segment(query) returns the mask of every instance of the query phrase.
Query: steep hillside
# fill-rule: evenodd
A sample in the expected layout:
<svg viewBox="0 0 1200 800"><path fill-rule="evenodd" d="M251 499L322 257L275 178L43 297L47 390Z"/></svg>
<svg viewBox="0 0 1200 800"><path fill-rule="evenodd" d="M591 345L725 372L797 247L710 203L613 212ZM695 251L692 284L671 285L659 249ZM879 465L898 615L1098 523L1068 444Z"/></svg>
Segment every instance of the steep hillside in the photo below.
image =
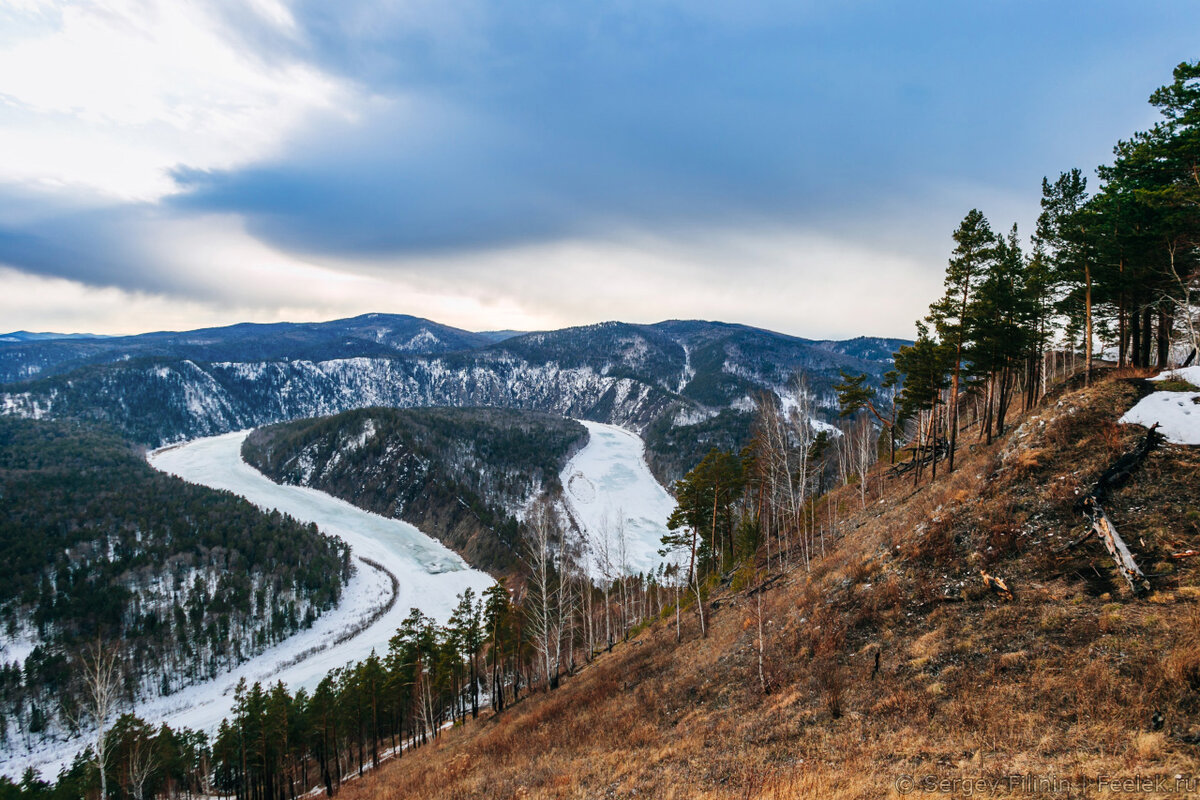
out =
<svg viewBox="0 0 1200 800"><path fill-rule="evenodd" d="M179 334L149 334L124 351L119 340L41 342L28 345L47 348L101 348L95 358L110 361L6 387L0 394L0 413L20 416L102 420L136 442L155 445L298 418L328 415L366 406L495 406L531 410L624 425L645 434L652 466L664 484L678 477L712 446L736 447L744 444L756 398L765 393L786 394L797 370L806 372L809 391L824 415L833 419L840 370L867 374L875 387L891 366L890 351L902 343L897 340L810 341L749 327L720 323L671 321L648 326L613 323L514 336L495 343L485 335L454 336L439 328L433 335L439 346L410 327L433 330L425 320L368 317L310 326L247 326ZM23 376L41 362L16 345L0 349L0 361L9 356ZM92 356L83 354L69 364L87 362Z"/></svg>
<svg viewBox="0 0 1200 800"><path fill-rule="evenodd" d="M114 436L65 424L0 418L0 561L5 567L0 585L0 745L6 729L34 734L65 729L60 713L80 691L75 659L81 647L100 638L123 642L130 666L123 692L127 698L171 693L181 686L206 679L300 630L337 603L350 570L349 551L343 543L276 513L267 514L233 495L192 485L153 470L138 453Z"/></svg>
<svg viewBox="0 0 1200 800"><path fill-rule="evenodd" d="M273 425L254 431L243 444L243 458L275 481L314 487L376 513L406 520L461 553L473 566L499 573L514 570L519 550L517 518L538 495L560 492L559 473L571 456L588 441L586 428L571 420L542 413L500 409L421 408L404 410L373 408L323 418Z"/></svg>
<svg viewBox="0 0 1200 800"><path fill-rule="evenodd" d="M1149 777L1152 797L1195 794L1200 753L1200 558L1173 555L1200 550L1195 488L1200 484L1200 448L1162 444L1107 501L1106 509L1148 575L1153 591L1139 598L1129 591L1097 537L1088 537L1075 505L1111 463L1139 442L1145 430L1115 422L1147 389L1141 380L1109 379L1049 399L991 446L968 437L956 472L915 485L911 475L889 476L886 465L870 474L865 502L854 484L826 496L816 509L821 545L808 570L796 550L730 575L713 587L707 607L708 636L702 638L694 605L685 602L680 644L670 609L633 640L590 663L556 689L455 729L342 789L344 798L732 797L877 798L913 793L952 796L1108 796L1113 778ZM1011 599L985 585L983 572L1007 581Z"/></svg>

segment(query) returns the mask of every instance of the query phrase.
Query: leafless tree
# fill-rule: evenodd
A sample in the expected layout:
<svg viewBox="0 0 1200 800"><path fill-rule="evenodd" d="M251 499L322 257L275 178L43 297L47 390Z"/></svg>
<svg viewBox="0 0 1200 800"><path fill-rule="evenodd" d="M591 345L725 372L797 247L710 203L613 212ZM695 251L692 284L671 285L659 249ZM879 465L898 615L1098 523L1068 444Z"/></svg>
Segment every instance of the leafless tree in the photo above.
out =
<svg viewBox="0 0 1200 800"><path fill-rule="evenodd" d="M154 768L154 762L153 741L139 733L133 737L129 754L127 774L129 781L130 792L134 800L144 800L144 788Z"/></svg>
<svg viewBox="0 0 1200 800"><path fill-rule="evenodd" d="M878 445L878 432L875 426L865 414L860 413L850 424L843 429L843 434L839 439L839 460L844 462L842 468L846 481L853 475L858 475L861 505L865 508L868 486L867 481L870 468L876 460Z"/></svg>
<svg viewBox="0 0 1200 800"><path fill-rule="evenodd" d="M107 772L109 756L106 734L109 722L118 707L121 687L121 661L117 648L98 639L95 643L87 647L82 656L81 675L84 689L83 712L94 724L96 737L95 758L101 785L100 800L107 800ZM84 720L74 720L77 724Z"/></svg>
<svg viewBox="0 0 1200 800"><path fill-rule="evenodd" d="M764 667L765 645L764 641L762 599L763 591L761 587L755 594L756 600L756 607L757 629L758 634L757 641L757 663L760 686L761 691L766 695L769 691L768 686L765 678Z"/></svg>
<svg viewBox="0 0 1200 800"><path fill-rule="evenodd" d="M530 575L529 584L531 602L527 611L533 639L548 690L557 671L557 660L561 645L560 592L562 583L556 579L554 548L559 537L557 515L549 502L541 501L533 509L528 518L527 531Z"/></svg>
<svg viewBox="0 0 1200 800"><path fill-rule="evenodd" d="M790 495L791 523L800 537L801 551L806 567L811 564L812 550L812 538L810 521L807 512L813 469L810 459L810 452L817 435L818 424L815 399L806 375L798 372L790 387L787 433L782 442L784 449L794 454L782 464L787 470L788 491Z"/></svg>
<svg viewBox="0 0 1200 800"><path fill-rule="evenodd" d="M612 553L612 543L607 512L601 519L598 537L595 543L595 564L602 579L606 646L611 651L613 642L610 594L615 575Z"/></svg>
<svg viewBox="0 0 1200 800"><path fill-rule="evenodd" d="M628 562L628 542L623 511L618 508L616 518L615 531L618 565L618 579L620 583L620 590L622 609L622 637L627 640L630 628L630 622L628 588L629 569Z"/></svg>

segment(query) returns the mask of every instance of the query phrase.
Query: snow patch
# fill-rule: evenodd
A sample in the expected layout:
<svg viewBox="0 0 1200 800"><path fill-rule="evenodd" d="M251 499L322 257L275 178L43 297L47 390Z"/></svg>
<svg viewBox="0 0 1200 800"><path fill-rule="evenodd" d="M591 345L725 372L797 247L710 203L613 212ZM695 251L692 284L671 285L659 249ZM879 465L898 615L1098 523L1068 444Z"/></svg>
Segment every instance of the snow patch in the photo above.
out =
<svg viewBox="0 0 1200 800"><path fill-rule="evenodd" d="M1181 380L1196 386L1200 387L1200 366L1191 366L1184 368L1179 368L1171 370L1166 370L1156 376L1149 379L1151 381Z"/></svg>
<svg viewBox="0 0 1200 800"><path fill-rule="evenodd" d="M720 410L716 409L706 408L691 406L686 406L680 408L676 413L672 420L672 427L683 427L698 424L718 415Z"/></svg>
<svg viewBox="0 0 1200 800"><path fill-rule="evenodd" d="M403 352L413 352L427 350L441 344L441 340L434 334L425 328L421 328L419 332L410 338L408 342L396 346L396 349Z"/></svg>
<svg viewBox="0 0 1200 800"><path fill-rule="evenodd" d="M1141 400L1120 418L1120 423L1141 425L1148 428L1156 423L1160 426L1159 431L1170 442L1186 445L1200 445L1200 392L1155 392Z"/></svg>
<svg viewBox="0 0 1200 800"><path fill-rule="evenodd" d="M675 393L682 394L686 387L695 376L695 371L692 365L690 356L691 352L690 348L683 342L679 342L684 354L684 363L678 386Z"/></svg>
<svg viewBox="0 0 1200 800"><path fill-rule="evenodd" d="M730 403L730 408L737 411L751 413L757 410L757 403L748 395L744 395Z"/></svg>

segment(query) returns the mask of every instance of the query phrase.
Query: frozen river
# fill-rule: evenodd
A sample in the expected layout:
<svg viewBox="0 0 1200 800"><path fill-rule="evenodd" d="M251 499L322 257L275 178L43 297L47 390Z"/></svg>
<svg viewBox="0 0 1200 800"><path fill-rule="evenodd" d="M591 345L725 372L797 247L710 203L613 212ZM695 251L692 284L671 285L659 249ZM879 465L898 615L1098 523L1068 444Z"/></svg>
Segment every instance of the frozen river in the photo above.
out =
<svg viewBox="0 0 1200 800"><path fill-rule="evenodd" d="M320 617L312 629L292 637L244 665L227 679L234 683L243 675L252 680L282 680L293 688L313 688L330 669L364 658L374 649L383 653L389 640L413 607L443 623L448 622L457 595L470 586L478 594L493 582L485 573L470 568L460 556L407 522L376 515L315 489L275 483L241 460L241 445L248 432L236 432L159 450L148 456L152 466L193 483L234 492L263 509L276 509L301 521L315 523L322 532L336 536L350 545L357 568L337 609ZM333 647L331 641L375 614L390 601L394 590L396 597L389 610L355 636ZM293 664L287 663L306 653L307 657Z"/></svg>
<svg viewBox="0 0 1200 800"><path fill-rule="evenodd" d="M217 678L138 705L134 712L148 721L211 731L229 714L233 689L239 680L286 683L292 690L302 687L313 688L330 670L367 657L373 648L382 654L402 621L414 606L441 623L448 621L457 595L470 586L478 594L493 582L489 576L468 566L458 555L408 523L375 515L324 493L309 488L276 484L241 460L241 444L248 432L244 431L196 440L150 453L150 465L193 483L231 491L266 509L276 509L304 522L315 522L323 532L338 536L351 546L356 568L337 608L322 615L308 631L302 631ZM53 776L84 745L77 740L69 742L40 742L24 753L0 753L0 773L18 778L26 766L33 766L44 775Z"/></svg>
<svg viewBox="0 0 1200 800"><path fill-rule="evenodd" d="M568 462L560 476L567 506L575 522L581 527L589 547L589 572L596 578L614 577L622 573L649 572L665 559L658 555L662 537L667 531L666 523L675 506L674 498L655 480L646 463L644 441L636 434L617 426L582 420L590 435L588 444Z"/></svg>
<svg viewBox="0 0 1200 800"><path fill-rule="evenodd" d="M493 582L489 576L468 566L460 556L406 522L376 515L317 490L275 483L241 460L241 445L248 432L244 431L196 440L152 452L147 459L153 467L199 485L231 491L264 509L276 509L344 540L352 548L356 569L337 608L322 615L309 630L298 633L216 679L138 704L134 711L148 722L211 731L229 714L233 690L238 681L283 682L292 689L313 687L331 670L367 656L373 648L382 654L396 629L414 606L443 624L449 619L457 595L469 586L478 594ZM652 476L644 459L644 444L636 434L612 425L584 422L590 433L589 443L571 459L561 475L568 508L590 544L590 572L598 577L626 572L649 571L662 560L657 553L674 500ZM17 778L27 765L53 777L83 744L76 740L68 742L36 742L25 752L0 752L0 773ZM607 565L601 554L607 544Z"/></svg>

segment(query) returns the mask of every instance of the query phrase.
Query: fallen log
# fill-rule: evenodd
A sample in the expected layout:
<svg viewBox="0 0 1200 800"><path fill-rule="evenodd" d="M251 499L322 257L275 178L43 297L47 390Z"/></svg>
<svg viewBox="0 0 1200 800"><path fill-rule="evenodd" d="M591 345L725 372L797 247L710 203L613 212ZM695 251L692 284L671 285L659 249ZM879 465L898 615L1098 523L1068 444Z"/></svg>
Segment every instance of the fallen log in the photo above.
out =
<svg viewBox="0 0 1200 800"><path fill-rule="evenodd" d="M758 593L763 592L773 584L783 578L785 574L781 573L767 579L759 585L747 591L747 596L753 596Z"/></svg>
<svg viewBox="0 0 1200 800"><path fill-rule="evenodd" d="M1159 426L1156 422L1147 432L1145 436L1134 449L1118 458L1100 477L1094 487L1085 497L1081 504L1086 504L1089 498L1101 503L1107 500L1109 493L1125 483L1153 449L1163 440L1163 436L1156 431Z"/></svg>
<svg viewBox="0 0 1200 800"><path fill-rule="evenodd" d="M1148 581L1136 562L1124 541L1120 536L1115 526L1095 497L1089 496L1084 501L1085 511L1091 520L1094 529L1117 564L1119 570L1135 595L1142 595L1151 588Z"/></svg>
<svg viewBox="0 0 1200 800"><path fill-rule="evenodd" d="M914 447L904 448L900 451L900 455L907 453L913 454L910 459L896 463L889 468L886 474L889 477L896 477L904 474L919 466L924 467L931 464L936 460L941 461L949 457L949 444L939 441L931 453L930 448L924 447L920 448L918 456L918 449Z"/></svg>
<svg viewBox="0 0 1200 800"><path fill-rule="evenodd" d="M1134 449L1118 458L1100 477L1094 487L1076 505L1076 510L1085 515L1117 565L1118 569L1136 596L1146 593L1150 588L1147 578L1138 566L1129 549L1101 505L1108 497L1110 492L1124 484L1163 438L1157 431L1158 425L1156 422Z"/></svg>

